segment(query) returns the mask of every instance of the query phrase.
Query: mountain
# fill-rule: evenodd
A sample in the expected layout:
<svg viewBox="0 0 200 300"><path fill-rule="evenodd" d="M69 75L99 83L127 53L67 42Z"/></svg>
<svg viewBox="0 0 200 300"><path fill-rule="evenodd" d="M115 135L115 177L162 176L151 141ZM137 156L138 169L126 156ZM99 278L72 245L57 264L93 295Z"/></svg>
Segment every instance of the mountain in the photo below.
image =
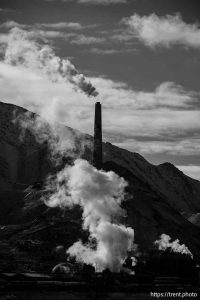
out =
<svg viewBox="0 0 200 300"><path fill-rule="evenodd" d="M92 157L92 137L79 132L71 128L58 124L52 143L55 146L61 146L62 160L54 155L53 160L46 140L50 129L48 123L42 119L44 140L38 140L30 126L26 128L19 126L19 119L26 117L33 126L32 120L39 116L20 107L0 102L0 238L0 270L37 271L51 270L55 264L64 261L64 257L56 250L59 245L66 249L80 238L87 241L87 234L81 228L81 210L77 207L63 211L58 208L49 208L40 200L43 193L43 182L48 175L56 172L71 160L64 148L66 140L69 135L74 144L74 157L80 156L90 161ZM200 182L188 177L171 164L166 163L156 166L149 163L140 154L121 149L109 143L103 143L103 169L107 170L113 170L128 181L127 194L127 200L122 204L127 213L125 222L135 230L135 241L143 254L155 248L154 241L163 233L170 235L174 239L180 239L180 243L185 243L198 261L200 256L200 231L198 218L200 210Z"/></svg>

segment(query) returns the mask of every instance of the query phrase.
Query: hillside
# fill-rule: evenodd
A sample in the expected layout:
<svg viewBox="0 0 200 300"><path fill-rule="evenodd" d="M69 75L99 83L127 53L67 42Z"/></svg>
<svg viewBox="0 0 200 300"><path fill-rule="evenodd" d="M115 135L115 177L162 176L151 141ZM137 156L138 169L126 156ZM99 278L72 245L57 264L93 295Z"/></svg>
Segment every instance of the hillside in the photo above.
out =
<svg viewBox="0 0 200 300"><path fill-rule="evenodd" d="M23 270L50 270L58 262L65 260L55 253L56 246L61 245L66 249L79 238L85 239L88 235L81 229L81 213L79 207L64 212L59 209L50 209L43 204L40 199L43 192L42 186L45 178L50 174L54 173L63 165L68 162L67 152L63 152L62 160L55 166L50 159L50 151L46 142L39 143L31 131L27 129L22 137L22 130L17 123L12 121L19 115L26 113L24 109L13 105L0 102L0 202L1 206L0 215L1 224L0 233L0 257L2 270L12 269ZM137 153L132 153L108 143L103 144L104 162L103 169L112 170L127 180L129 184L127 190L129 195L127 201L123 205L127 212L126 223L135 229L135 241L143 253L150 251L154 247L153 243L162 232L168 234L174 239L179 238L181 242L186 244L197 259L200 257L200 229L187 220L183 215L194 215L200 212L200 182L190 178L169 163L164 163L158 166L154 166ZM74 157L79 156L91 160L92 138L68 127L59 125L59 132L63 139L70 134L75 142ZM34 118L34 114L30 112L29 117ZM83 140L85 148L81 146Z"/></svg>

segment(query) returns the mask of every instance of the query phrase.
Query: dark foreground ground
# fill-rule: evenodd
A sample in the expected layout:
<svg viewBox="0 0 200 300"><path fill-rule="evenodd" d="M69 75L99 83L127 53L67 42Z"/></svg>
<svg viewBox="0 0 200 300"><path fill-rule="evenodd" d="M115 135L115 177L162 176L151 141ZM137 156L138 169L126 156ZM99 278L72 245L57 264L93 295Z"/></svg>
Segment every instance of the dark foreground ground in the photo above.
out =
<svg viewBox="0 0 200 300"><path fill-rule="evenodd" d="M140 300L153 299L200 299L200 287L186 283L180 284L177 280L177 278L166 278L156 278L154 283L144 284L142 283L138 284L134 283L130 284L103 284L83 282L69 282L56 280L42 281L16 281L18 280L0 282L0 300L59 300L63 299L72 300L121 300L142 299Z"/></svg>
<svg viewBox="0 0 200 300"><path fill-rule="evenodd" d="M132 300L162 299L198 299L199 296L196 291L194 292L190 291L186 292L181 292L180 296L178 296L180 292L174 292L177 296L168 292L162 296L161 292L157 292L154 296L150 293L135 293L131 292L127 293L119 292L111 292L113 293L105 292L96 292L92 291L86 292L62 291L53 291L42 290L38 291L12 291L0 294L0 300L6 300L10 299L15 300L94 300L92 299L99 300ZM154 293L156 292L151 292Z"/></svg>

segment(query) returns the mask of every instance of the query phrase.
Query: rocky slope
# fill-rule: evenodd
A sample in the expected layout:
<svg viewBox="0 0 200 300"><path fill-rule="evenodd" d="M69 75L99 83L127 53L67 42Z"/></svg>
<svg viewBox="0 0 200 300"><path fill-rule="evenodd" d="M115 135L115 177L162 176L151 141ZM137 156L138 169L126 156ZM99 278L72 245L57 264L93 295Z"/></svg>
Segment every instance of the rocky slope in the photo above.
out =
<svg viewBox="0 0 200 300"><path fill-rule="evenodd" d="M48 209L40 200L43 191L42 183L46 176L55 172L68 161L67 153L63 152L62 159L55 167L50 158L50 152L44 140L39 142L29 128L22 134L22 129L17 122L13 122L17 117L26 113L25 109L0 102L0 203L1 207L0 214L0 263L2 270L33 270L42 271L49 269L62 260L55 251L56 247L61 244L66 249L79 238L85 239L88 235L81 229L81 211L77 208L63 212L59 209ZM186 244L198 260L200 256L200 229L187 220L184 216L198 215L200 211L200 182L185 175L171 164L167 163L155 166L146 161L141 155L116 147L106 142L103 146L104 158L104 169L114 171L125 178L129 183L127 190L129 197L123 205L127 212L126 223L134 228L136 242L143 253L150 251L154 246L153 242L163 233L169 234L173 238L179 238L181 242ZM83 134L68 127L60 126L59 132L64 138L70 134L75 142L75 149L74 156L80 155L86 159L91 160L92 137ZM29 113L28 118L34 118L35 114ZM194 218L190 221L195 222Z"/></svg>

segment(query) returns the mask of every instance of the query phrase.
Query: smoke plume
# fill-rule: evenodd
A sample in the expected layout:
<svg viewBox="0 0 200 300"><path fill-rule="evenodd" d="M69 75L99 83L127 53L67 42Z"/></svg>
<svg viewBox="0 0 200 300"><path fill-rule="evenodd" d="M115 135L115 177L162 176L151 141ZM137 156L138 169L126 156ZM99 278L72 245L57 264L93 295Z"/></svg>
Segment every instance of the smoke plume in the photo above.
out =
<svg viewBox="0 0 200 300"><path fill-rule="evenodd" d="M49 207L59 207L64 208L79 205L82 209L83 229L89 231L89 242L85 245L79 240L66 251L72 256L75 256L77 261L83 262L94 266L97 271L102 271L107 268L114 272L118 272L122 269L122 265L133 245L134 233L133 229L125 226L121 224L125 216L125 212L120 205L124 199L125 193L126 181L113 172L105 172L102 170L98 170L92 166L86 161L81 159L76 159L73 166L67 166L55 175L48 178L46 182L46 190L42 199ZM47 45L42 45L34 39L30 32L17 28L13 28L10 33L5 53L5 62L9 65L22 67L33 70L36 73L51 80L53 82L66 83L70 83L76 91L80 90L89 96L97 96L97 91L85 78L82 74L79 74L73 64L67 59L62 59L56 55L51 47ZM71 156L76 148L75 142L77 139L82 147L85 141L69 130L63 134L62 127L56 123L45 124L40 117L25 115L17 119L24 131L29 130L35 137L38 143L47 142L53 157L57 155L62 158L66 153ZM39 104L41 114L45 109L45 116L47 120L55 120L54 116L55 112L52 105L48 111L47 104L43 107ZM50 110L50 115L47 119L47 117ZM37 102L33 98L33 103ZM80 116L84 120L85 116Z"/></svg>
<svg viewBox="0 0 200 300"><path fill-rule="evenodd" d="M66 167L53 178L50 177L47 182L47 194L43 200L50 207L72 207L79 204L83 211L82 215L83 221L83 229L89 231L90 237L87 245L83 245L81 241L78 241L69 248L67 252L72 256L75 256L77 261L86 263L94 266L97 271L102 271L108 267L113 272L120 271L128 253L132 248L134 236L134 232L132 228L120 224L125 214L124 210L120 206L124 198L125 194L124 190L127 185L126 181L113 172L106 172L102 170L98 170L92 166L86 161L78 158L71 167ZM94 242L97 244L94 249Z"/></svg>
<svg viewBox="0 0 200 300"><path fill-rule="evenodd" d="M61 59L60 57L56 56L52 48L48 45L42 45L33 39L30 32L14 27L10 32L6 49L5 54L5 62L12 65L17 65L26 67L35 70L40 70L40 72L48 76L52 81L56 82L62 80L69 82L73 85L75 89L79 89L80 90L89 96L97 96L98 93L91 83L87 81L83 74L80 74L72 63L67 59Z"/></svg>
<svg viewBox="0 0 200 300"><path fill-rule="evenodd" d="M192 254L186 245L184 244L181 245L179 240L177 238L175 241L171 242L171 237L169 235L163 234L160 237L160 239L155 241L154 243L157 245L159 250L164 251L168 249L172 252L179 253L183 254L188 255L193 259L193 255Z"/></svg>

